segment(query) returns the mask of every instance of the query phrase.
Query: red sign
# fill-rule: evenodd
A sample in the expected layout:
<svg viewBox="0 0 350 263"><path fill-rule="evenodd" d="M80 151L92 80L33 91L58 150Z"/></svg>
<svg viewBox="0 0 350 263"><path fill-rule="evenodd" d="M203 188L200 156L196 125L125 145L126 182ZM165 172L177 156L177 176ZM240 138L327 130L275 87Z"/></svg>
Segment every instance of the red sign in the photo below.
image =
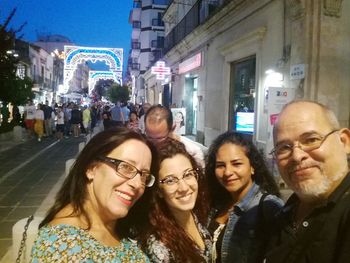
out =
<svg viewBox="0 0 350 263"><path fill-rule="evenodd" d="M166 67L165 64L166 63L162 61L158 61L157 63L156 61L156 66L151 67L151 73L156 75L156 79L160 80L164 80L165 79L165 75L170 75L170 67Z"/></svg>
<svg viewBox="0 0 350 263"><path fill-rule="evenodd" d="M201 53L199 53L194 56L186 60L179 64L179 74L182 74L187 72L193 69L197 68L201 66Z"/></svg>

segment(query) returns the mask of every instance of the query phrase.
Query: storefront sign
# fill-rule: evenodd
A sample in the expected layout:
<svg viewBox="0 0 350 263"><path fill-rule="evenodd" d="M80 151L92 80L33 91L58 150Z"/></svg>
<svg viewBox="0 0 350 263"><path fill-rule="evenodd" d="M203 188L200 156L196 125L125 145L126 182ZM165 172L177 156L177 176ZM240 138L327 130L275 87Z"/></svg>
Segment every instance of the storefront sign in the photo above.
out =
<svg viewBox="0 0 350 263"><path fill-rule="evenodd" d="M295 98L295 89L291 88L272 87L268 87L268 114L269 118L268 133L268 138L266 152L269 153L273 148L273 137L272 135L273 127L276 122L278 118L278 116L284 106Z"/></svg>
<svg viewBox="0 0 350 263"><path fill-rule="evenodd" d="M156 61L156 66L151 67L151 74L155 74L157 80L163 80L165 79L165 75L170 75L170 67L166 67L164 61L158 61L157 63Z"/></svg>
<svg viewBox="0 0 350 263"><path fill-rule="evenodd" d="M201 66L201 53L199 53L194 56L184 61L179 64L179 74L182 74L190 71L191 70L195 69Z"/></svg>

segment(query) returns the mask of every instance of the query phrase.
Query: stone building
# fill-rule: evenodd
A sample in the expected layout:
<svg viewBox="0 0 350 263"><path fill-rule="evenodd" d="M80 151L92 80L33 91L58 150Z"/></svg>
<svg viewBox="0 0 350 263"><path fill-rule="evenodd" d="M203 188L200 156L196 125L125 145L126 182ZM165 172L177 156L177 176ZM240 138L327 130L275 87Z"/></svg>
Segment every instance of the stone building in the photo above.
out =
<svg viewBox="0 0 350 263"><path fill-rule="evenodd" d="M350 1L332 0L234 0L230 1L218 0L196 0L191 1L171 1L164 14L165 34L164 60L167 66L171 68L171 74L168 79L160 81L148 70L145 74L146 101L164 101L164 90L169 89L167 100L177 107L186 107L187 119L186 132L195 136L196 140L208 146L216 136L227 130L238 130L254 140L260 149L267 154L272 147L271 127L281 107L290 100L296 98L304 98L324 103L334 110L340 121L342 126L349 126L350 98L350 16Z"/></svg>

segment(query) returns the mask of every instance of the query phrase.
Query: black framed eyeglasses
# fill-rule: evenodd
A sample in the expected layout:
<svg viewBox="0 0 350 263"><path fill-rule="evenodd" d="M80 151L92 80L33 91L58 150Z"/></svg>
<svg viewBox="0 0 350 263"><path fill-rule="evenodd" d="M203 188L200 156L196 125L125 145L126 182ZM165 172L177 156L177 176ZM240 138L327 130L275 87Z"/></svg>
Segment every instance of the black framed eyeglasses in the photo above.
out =
<svg viewBox="0 0 350 263"><path fill-rule="evenodd" d="M155 179L155 177L148 171L142 171L138 169L133 165L129 163L122 160L116 159L109 157L104 156L106 157L98 157L98 160L105 162L109 164L113 164L118 175L123 178L126 179L130 179L134 178L137 174L140 174L142 183L147 187L149 187L153 186Z"/></svg>
<svg viewBox="0 0 350 263"><path fill-rule="evenodd" d="M196 169L190 168L186 170L185 171L181 178L171 175L167 176L163 179L158 182L160 183L167 186L168 187L177 187L178 184L180 180L184 180L187 184L191 183L194 179L196 180L198 179L198 175L199 169Z"/></svg>
<svg viewBox="0 0 350 263"><path fill-rule="evenodd" d="M304 136L301 136L295 145L291 143L283 143L276 145L276 147L269 153L272 155L278 160L286 159L286 158L290 157L292 153L294 148L297 147L306 152L308 152L319 148L330 135L340 130L333 130L328 133L327 134L322 136L322 135L315 133L308 134Z"/></svg>

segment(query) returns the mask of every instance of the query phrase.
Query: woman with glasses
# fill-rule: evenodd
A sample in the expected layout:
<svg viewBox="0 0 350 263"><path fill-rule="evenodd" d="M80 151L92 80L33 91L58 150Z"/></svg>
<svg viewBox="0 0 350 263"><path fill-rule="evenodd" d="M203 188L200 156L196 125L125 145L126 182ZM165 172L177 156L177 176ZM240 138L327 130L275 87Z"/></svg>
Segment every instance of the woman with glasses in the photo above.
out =
<svg viewBox="0 0 350 263"><path fill-rule="evenodd" d="M148 197L144 194L154 184L154 178L151 173L155 166L155 152L153 146L139 134L124 128L112 128L98 134L91 139L80 154L58 193L54 204L40 225L39 233L32 251L32 262L149 262L148 258L136 244L128 239L126 235L129 230L130 226L143 211L144 207L138 206L138 199Z"/></svg>
<svg viewBox="0 0 350 263"><path fill-rule="evenodd" d="M234 132L226 132L215 139L209 149L206 167L206 174L208 181L211 204L211 210L209 218L209 230L213 236L213 243L212 262L258 262L263 252L264 239L269 235L266 226L270 225L274 214L281 208L283 204L282 200L278 198L279 194L278 188L273 177L269 172L262 156L252 142L244 138L242 134Z"/></svg>
<svg viewBox="0 0 350 263"><path fill-rule="evenodd" d="M159 163L159 168L156 178L155 191L152 192L152 201L148 219L148 224L139 229L139 238L144 249L153 263L161 262L165 263L174 262L206 262L210 261L211 239L209 232L204 227L207 216L207 199L205 194L204 179L200 170L193 157L189 155L182 143L169 138L158 145Z"/></svg>

